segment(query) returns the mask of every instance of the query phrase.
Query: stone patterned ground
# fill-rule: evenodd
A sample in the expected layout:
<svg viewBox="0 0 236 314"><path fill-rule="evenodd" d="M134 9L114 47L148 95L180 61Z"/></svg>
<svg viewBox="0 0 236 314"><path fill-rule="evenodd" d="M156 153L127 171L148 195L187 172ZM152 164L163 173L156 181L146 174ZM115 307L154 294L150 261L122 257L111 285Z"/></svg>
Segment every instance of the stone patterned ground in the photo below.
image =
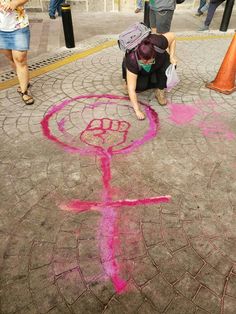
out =
<svg viewBox="0 0 236 314"><path fill-rule="evenodd" d="M87 201L100 201L102 186L99 158L95 156L82 156L68 153L44 137L42 133L40 122L53 105L78 95L101 94L123 95L120 65L123 56L117 47L110 48L33 79L32 92L37 102L31 107L23 106L15 87L0 92L0 135L1 145L0 156L1 190L0 231L0 310L2 314L67 313L110 313L227 314L234 314L236 307L236 216L236 144L236 94L227 95L219 94L205 88L205 82L214 78L230 42L229 38L193 40L189 39L178 42L177 54L179 58L178 72L182 82L168 95L169 105L165 108L157 104L151 91L140 94L139 98L150 105L158 114L160 121L160 128L156 137L129 154L113 156L111 161L112 189L113 199L141 199L161 195L172 195L172 201L168 204L123 207L116 211L118 245L115 258L119 266L120 276L127 281L127 289L122 293L117 293L101 258L101 246L98 240L101 216L96 210L79 213L60 210L60 203L75 199ZM51 125L52 132L56 132L57 124L64 115L68 117L68 132L81 131L93 119L107 118L127 121L131 124L129 142L139 137L147 130L147 121L137 121L132 110L124 100L111 105L105 98L105 105L91 107L98 99L88 100L73 101L62 113L54 116ZM187 119L184 113L177 115L173 108L181 108L182 103L186 108L195 110L192 118ZM79 139L75 138L73 143L79 144Z"/></svg>

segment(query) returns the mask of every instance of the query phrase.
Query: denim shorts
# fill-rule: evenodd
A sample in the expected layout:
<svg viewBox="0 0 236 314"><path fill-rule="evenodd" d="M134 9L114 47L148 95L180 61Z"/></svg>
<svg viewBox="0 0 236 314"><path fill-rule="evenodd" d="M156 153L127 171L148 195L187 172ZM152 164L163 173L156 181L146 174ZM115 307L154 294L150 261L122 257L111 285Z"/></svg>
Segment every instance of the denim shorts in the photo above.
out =
<svg viewBox="0 0 236 314"><path fill-rule="evenodd" d="M30 37L30 33L29 26L23 28L12 31L6 32L8 31L0 31L0 49L23 51L29 50Z"/></svg>
<svg viewBox="0 0 236 314"><path fill-rule="evenodd" d="M172 10L155 11L151 9L150 10L150 15L149 13L150 20L150 24L151 28L155 28L157 29L157 33L165 33L170 31L171 24L173 16L174 11Z"/></svg>

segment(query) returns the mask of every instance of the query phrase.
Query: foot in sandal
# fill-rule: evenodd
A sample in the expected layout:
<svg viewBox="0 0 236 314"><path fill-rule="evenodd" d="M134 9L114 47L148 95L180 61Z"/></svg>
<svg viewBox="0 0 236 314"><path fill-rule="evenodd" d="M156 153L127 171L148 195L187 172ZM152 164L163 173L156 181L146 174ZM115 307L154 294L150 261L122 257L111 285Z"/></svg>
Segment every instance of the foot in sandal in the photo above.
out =
<svg viewBox="0 0 236 314"><path fill-rule="evenodd" d="M34 102L34 100L32 96L30 95L28 95L28 90L24 91L26 92L20 92L22 99L26 105L32 105Z"/></svg>

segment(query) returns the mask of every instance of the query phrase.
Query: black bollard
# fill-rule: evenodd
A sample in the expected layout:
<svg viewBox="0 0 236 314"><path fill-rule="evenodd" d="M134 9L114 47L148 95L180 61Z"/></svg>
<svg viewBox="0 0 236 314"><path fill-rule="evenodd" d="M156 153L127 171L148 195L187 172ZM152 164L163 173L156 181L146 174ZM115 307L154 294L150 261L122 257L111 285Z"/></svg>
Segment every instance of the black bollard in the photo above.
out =
<svg viewBox="0 0 236 314"><path fill-rule="evenodd" d="M145 1L144 4L144 24L146 24L149 28L150 26L149 11L150 13L149 1Z"/></svg>
<svg viewBox="0 0 236 314"><path fill-rule="evenodd" d="M67 48L74 48L75 46L73 30L72 18L71 13L71 9L69 4L65 4L65 3L61 5L61 9L63 28L64 32L65 42Z"/></svg>
<svg viewBox="0 0 236 314"><path fill-rule="evenodd" d="M234 4L235 1L233 0L227 0L224 11L220 27L220 31L224 31L223 32L227 31L231 16Z"/></svg>

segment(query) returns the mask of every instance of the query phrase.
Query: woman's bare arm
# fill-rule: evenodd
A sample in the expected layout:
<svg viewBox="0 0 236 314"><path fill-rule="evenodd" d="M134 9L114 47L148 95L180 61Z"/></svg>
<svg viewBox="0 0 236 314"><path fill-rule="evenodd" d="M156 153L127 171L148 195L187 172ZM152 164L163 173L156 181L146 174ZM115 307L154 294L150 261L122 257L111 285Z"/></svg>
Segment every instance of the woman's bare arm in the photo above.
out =
<svg viewBox="0 0 236 314"><path fill-rule="evenodd" d="M164 34L162 35L166 37L168 41L168 45L170 58L170 62L173 64L177 64L177 59L175 55L176 47L176 41L174 33L170 32Z"/></svg>
<svg viewBox="0 0 236 314"><path fill-rule="evenodd" d="M141 108L140 104L138 102L136 90L137 80L137 75L131 72L127 69L127 83L128 91L131 103L133 107L137 117L139 120L145 119L145 115Z"/></svg>

